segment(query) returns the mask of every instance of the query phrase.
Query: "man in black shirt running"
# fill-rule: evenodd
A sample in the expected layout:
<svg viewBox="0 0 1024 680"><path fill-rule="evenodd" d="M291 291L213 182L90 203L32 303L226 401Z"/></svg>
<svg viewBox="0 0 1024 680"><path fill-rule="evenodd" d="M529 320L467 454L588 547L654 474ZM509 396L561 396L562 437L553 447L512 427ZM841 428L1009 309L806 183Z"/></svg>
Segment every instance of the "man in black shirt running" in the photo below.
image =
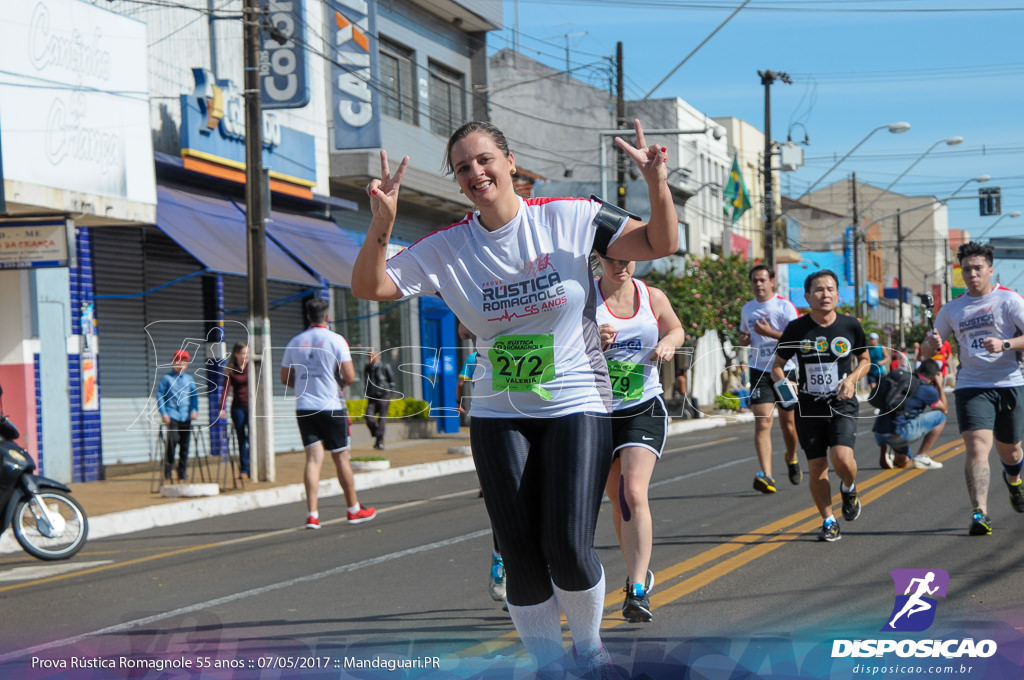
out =
<svg viewBox="0 0 1024 680"><path fill-rule="evenodd" d="M823 519L819 540L832 542L841 539L839 525L832 512L829 460L841 479L842 513L844 520L853 521L860 515L861 507L855 485L857 470L854 451L858 404L855 385L869 371L870 361L863 327L855 318L838 313L838 278L831 270L821 270L810 275L805 282L805 295L810 306L810 313L789 323L780 338L772 373L773 381L778 382L785 378L784 365L795 354L799 362L800 384L797 388L799 399L796 423L800 444L808 460L809 485L813 499Z"/></svg>

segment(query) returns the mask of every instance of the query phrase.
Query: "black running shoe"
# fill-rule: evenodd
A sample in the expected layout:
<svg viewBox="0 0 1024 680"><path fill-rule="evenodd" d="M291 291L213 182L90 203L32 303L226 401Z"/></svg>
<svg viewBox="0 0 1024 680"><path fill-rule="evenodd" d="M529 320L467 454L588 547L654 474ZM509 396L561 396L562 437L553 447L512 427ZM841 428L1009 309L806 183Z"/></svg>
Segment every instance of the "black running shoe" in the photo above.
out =
<svg viewBox="0 0 1024 680"><path fill-rule="evenodd" d="M854 521L860 516L861 510L861 504L857 496L856 490L848 492L841 491L842 505L842 515L845 521Z"/></svg>
<svg viewBox="0 0 1024 680"><path fill-rule="evenodd" d="M626 589L626 595L621 613L628 622L635 623L650 622L653 618L651 613L648 595L639 588L633 586Z"/></svg>
<svg viewBox="0 0 1024 680"><path fill-rule="evenodd" d="M992 529L991 520L989 516L981 511L980 508L975 508L972 515L972 519L969 529L969 534L973 536L987 535L991 535Z"/></svg>
<svg viewBox="0 0 1024 680"><path fill-rule="evenodd" d="M830 542L834 542L841 539L841 534L838 522L834 520L824 522L818 536L818 541Z"/></svg>
<svg viewBox="0 0 1024 680"><path fill-rule="evenodd" d="M754 490L767 494L776 493L776 484L773 478L764 474L763 472L759 472L754 478L753 485Z"/></svg>
<svg viewBox="0 0 1024 680"><path fill-rule="evenodd" d="M1020 480L1015 484L1011 484L1008 480L1005 469L1002 474L1003 480L1008 488L1009 492L1011 506L1017 513L1024 513L1024 479Z"/></svg>
<svg viewBox="0 0 1024 680"><path fill-rule="evenodd" d="M803 477L803 473L798 459L792 462L787 461L787 465L789 481L793 485L799 485L801 482Z"/></svg>

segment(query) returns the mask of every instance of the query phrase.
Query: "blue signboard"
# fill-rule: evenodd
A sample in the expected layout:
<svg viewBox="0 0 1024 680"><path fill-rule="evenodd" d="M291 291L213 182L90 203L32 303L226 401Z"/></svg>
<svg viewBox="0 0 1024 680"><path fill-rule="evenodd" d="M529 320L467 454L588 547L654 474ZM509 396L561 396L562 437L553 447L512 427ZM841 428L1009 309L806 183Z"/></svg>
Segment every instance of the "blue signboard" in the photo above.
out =
<svg viewBox="0 0 1024 680"><path fill-rule="evenodd" d="M269 19L270 30L264 29L259 32L260 83L262 108L269 109L302 108L309 103L309 94L304 29L303 0L259 0L260 11Z"/></svg>
<svg viewBox="0 0 1024 680"><path fill-rule="evenodd" d="M379 94L373 84L378 82L378 47L375 0L328 0L324 3L326 47L331 63L331 90L330 97L333 120L334 149L380 148L381 144L381 128Z"/></svg>
<svg viewBox="0 0 1024 680"><path fill-rule="evenodd" d="M866 293L865 300L868 305L873 307L879 305L879 290L878 285L869 281L866 283L865 288Z"/></svg>
<svg viewBox="0 0 1024 680"><path fill-rule="evenodd" d="M181 146L183 155L188 155L243 168L246 162L245 147L245 104L241 90L231 80L213 81L212 74L202 69L193 69L197 87L191 95L181 95ZM263 165L270 170L271 175L304 186L316 185L315 140L313 136L281 125L275 112L263 112Z"/></svg>

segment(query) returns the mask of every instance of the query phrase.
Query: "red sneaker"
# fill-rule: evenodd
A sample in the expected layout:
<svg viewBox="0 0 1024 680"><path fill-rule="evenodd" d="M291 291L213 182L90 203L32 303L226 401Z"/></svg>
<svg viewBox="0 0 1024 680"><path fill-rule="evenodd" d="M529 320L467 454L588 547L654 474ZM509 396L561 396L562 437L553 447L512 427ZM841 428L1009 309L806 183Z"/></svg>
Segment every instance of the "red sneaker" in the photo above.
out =
<svg viewBox="0 0 1024 680"><path fill-rule="evenodd" d="M356 524L369 521L375 518L376 514L376 509L371 507L369 508L360 506L360 510L356 513L348 512L347 514L349 524Z"/></svg>
<svg viewBox="0 0 1024 680"><path fill-rule="evenodd" d="M321 527L320 523L317 517L310 515L306 519L305 528L308 529L320 529Z"/></svg>

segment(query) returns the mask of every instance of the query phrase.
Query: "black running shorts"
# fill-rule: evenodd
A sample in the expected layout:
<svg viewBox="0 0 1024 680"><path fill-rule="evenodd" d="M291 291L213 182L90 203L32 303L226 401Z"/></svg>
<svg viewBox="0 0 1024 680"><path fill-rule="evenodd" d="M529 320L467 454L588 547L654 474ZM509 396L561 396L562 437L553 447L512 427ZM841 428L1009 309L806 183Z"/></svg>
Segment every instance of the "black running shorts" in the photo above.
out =
<svg viewBox="0 0 1024 680"><path fill-rule="evenodd" d="M322 442L325 450L334 453L350 449L350 425L347 410L328 411L296 410L296 415L303 446L308 447Z"/></svg>
<svg viewBox="0 0 1024 680"><path fill-rule="evenodd" d="M1024 428L1024 387L1006 387L1004 388L961 388L955 390L954 395L959 431L980 430L992 430L996 441L1009 444L1013 444L1021 441Z"/></svg>
<svg viewBox="0 0 1024 680"><path fill-rule="evenodd" d="M859 406L856 398L841 401L835 400L830 404L826 402L816 402L807 397L801 397L796 418L796 426L799 442L808 460L827 456L830 448L834 446L847 446L854 449L856 439L857 421Z"/></svg>
<svg viewBox="0 0 1024 680"><path fill-rule="evenodd" d="M638 405L618 410L611 415L612 421L613 456L617 456L622 448L633 446L648 448L660 459L664 446L667 433L667 410L661 394Z"/></svg>

